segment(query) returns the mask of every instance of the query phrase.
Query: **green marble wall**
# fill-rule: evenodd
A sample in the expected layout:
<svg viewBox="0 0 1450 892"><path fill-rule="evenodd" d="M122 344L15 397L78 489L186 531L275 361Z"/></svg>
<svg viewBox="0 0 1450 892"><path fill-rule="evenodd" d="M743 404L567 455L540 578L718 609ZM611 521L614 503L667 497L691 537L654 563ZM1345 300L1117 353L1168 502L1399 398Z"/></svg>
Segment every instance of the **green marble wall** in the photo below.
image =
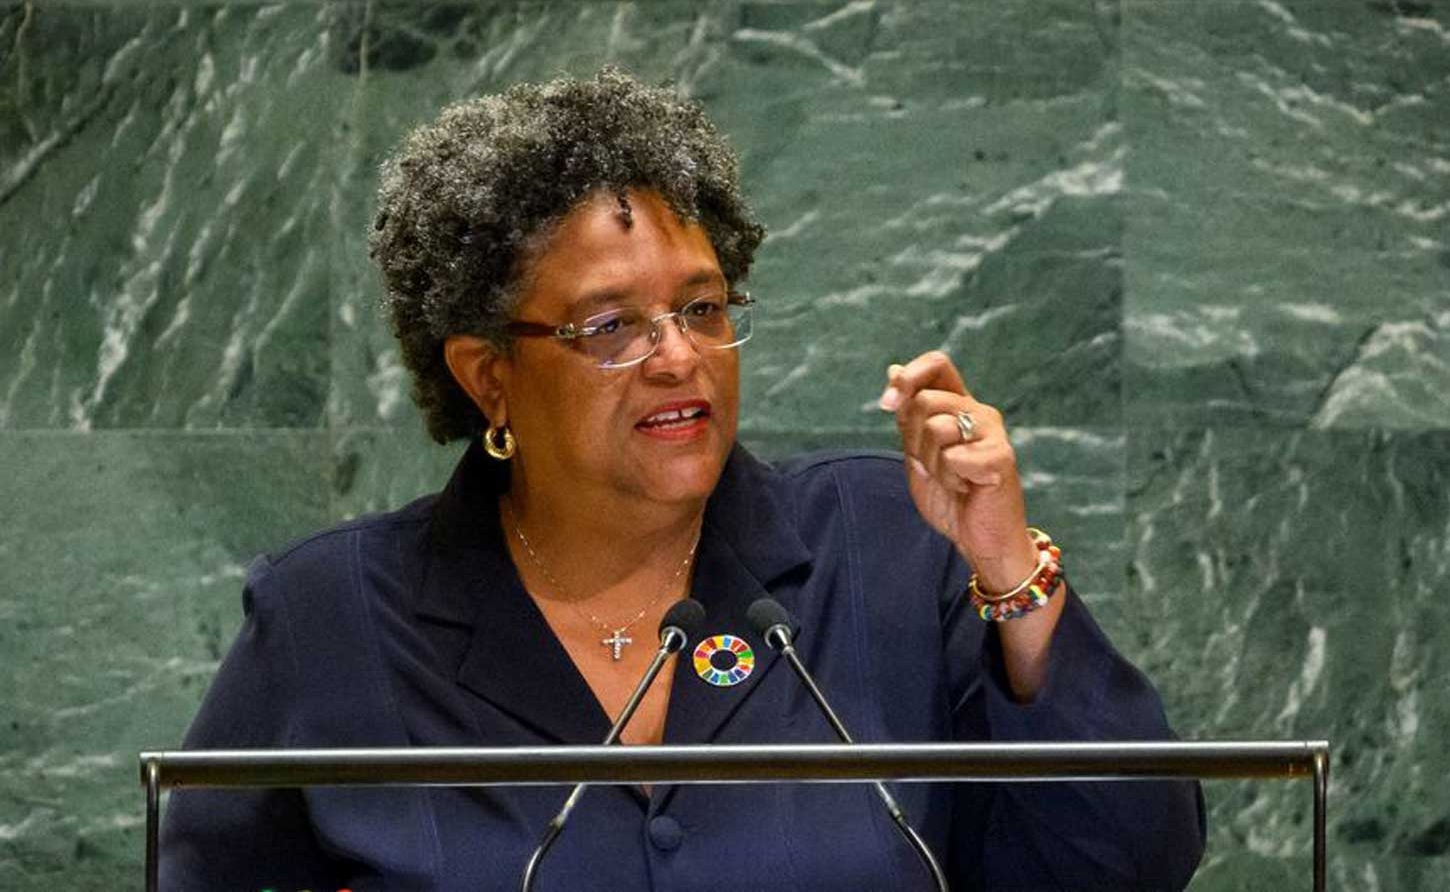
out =
<svg viewBox="0 0 1450 892"><path fill-rule="evenodd" d="M889 426L871 407L886 363L937 346L953 352L980 394L1014 420L1035 518L1065 542L1078 584L1121 646L1156 678L1185 738L1329 737L1335 745L1331 832L1333 885L1350 889L1440 889L1450 884L1450 757L1439 741L1450 727L1450 631L1450 11L1447 0L1049 0L408 4L404 3L115 3L0 3L0 729L0 888L121 889L139 884L141 804L134 753L176 742L238 620L241 569L252 554L336 518L397 504L440 483L454 453L425 443L383 324L362 245L377 163L402 132L447 100L562 71L586 73L611 60L703 99L740 149L748 184L771 231L752 282L767 315L746 359L743 438L769 455L822 444L889 444ZM1195 889L1307 887L1310 798L1303 783L1209 784L1212 840Z"/></svg>

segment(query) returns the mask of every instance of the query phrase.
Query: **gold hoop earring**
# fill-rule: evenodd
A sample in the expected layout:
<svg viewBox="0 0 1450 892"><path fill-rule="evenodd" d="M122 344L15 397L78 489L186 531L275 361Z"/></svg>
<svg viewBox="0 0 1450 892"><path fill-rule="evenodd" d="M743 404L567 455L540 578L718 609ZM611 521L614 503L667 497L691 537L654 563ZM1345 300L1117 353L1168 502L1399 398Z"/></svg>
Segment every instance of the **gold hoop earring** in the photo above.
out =
<svg viewBox="0 0 1450 892"><path fill-rule="evenodd" d="M515 437L507 426L501 427L489 426L482 436L482 445L488 455L493 458L500 461L507 461L515 454L517 445ZM501 432L501 441L495 437Z"/></svg>

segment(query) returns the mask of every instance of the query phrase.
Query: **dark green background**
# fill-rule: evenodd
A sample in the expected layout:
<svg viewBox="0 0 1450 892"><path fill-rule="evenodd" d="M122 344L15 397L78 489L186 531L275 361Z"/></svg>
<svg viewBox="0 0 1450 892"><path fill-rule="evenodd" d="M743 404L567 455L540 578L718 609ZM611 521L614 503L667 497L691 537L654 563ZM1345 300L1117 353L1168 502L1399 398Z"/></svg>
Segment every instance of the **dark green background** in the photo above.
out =
<svg viewBox="0 0 1450 892"><path fill-rule="evenodd" d="M1447 632L1450 546L1450 4L1442 0L1010 0L958 2L691 2L420 5L378 3L172 4L122 0L107 4L0 4L0 721L0 888L138 887L142 816L134 753L176 743L239 619L239 581L251 555L339 518L396 504L439 485L455 453L426 442L384 324L363 245L378 163L405 130L453 99L614 61L701 98L740 151L747 186L771 231L751 281L764 317L746 353L742 439L770 456L820 445L891 444L889 421L872 408L886 364L938 346L952 352L980 395L1013 422L1034 518L1063 542L1075 581L1123 650L1156 679L1184 738L1330 738L1335 748L1330 825L1333 885L1348 889L1440 889L1450 884ZM1305 783L1210 783L1211 840L1196 889L1308 888L1309 791Z"/></svg>

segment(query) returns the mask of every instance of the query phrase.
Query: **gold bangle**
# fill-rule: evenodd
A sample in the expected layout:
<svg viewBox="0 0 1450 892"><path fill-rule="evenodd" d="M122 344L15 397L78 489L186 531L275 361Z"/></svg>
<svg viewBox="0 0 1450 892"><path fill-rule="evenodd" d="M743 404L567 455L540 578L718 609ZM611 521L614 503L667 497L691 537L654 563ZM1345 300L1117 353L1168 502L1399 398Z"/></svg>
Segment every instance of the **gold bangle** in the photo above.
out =
<svg viewBox="0 0 1450 892"><path fill-rule="evenodd" d="M989 595L983 592L980 587L978 574L974 571L969 579L968 595L988 604L994 604L1006 601L1028 590L1039 577L1046 566L1053 562L1054 543L1046 533L1036 527L1029 527L1027 531L1037 548L1037 566L1021 583L1003 594Z"/></svg>

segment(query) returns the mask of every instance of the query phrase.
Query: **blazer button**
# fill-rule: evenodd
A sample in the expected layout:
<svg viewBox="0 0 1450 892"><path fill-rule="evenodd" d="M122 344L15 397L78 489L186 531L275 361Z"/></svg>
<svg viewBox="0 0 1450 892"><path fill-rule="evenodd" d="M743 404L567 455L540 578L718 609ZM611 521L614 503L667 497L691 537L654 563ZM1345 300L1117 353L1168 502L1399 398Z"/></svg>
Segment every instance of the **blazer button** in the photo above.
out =
<svg viewBox="0 0 1450 892"><path fill-rule="evenodd" d="M683 831L679 823L673 818L667 815L662 815L651 819L648 825L648 835L651 842L656 848L665 851L672 851L678 848L683 840Z"/></svg>

